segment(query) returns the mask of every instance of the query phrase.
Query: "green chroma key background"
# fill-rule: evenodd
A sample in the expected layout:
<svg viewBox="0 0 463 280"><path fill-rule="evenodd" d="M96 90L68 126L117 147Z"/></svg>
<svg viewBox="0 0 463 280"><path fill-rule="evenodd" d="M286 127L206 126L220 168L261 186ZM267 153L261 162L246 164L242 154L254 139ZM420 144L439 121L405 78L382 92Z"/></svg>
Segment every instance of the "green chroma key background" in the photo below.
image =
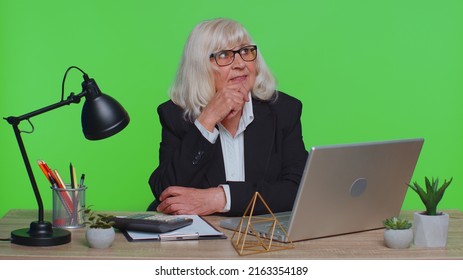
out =
<svg viewBox="0 0 463 280"><path fill-rule="evenodd" d="M71 161L79 174L86 173L87 203L94 205L95 210L144 210L153 198L147 182L152 170L157 166L160 129L155 107L168 98L167 92L176 71L184 44L191 29L201 20L218 17L230 17L242 22L251 34L278 81L278 88L302 100L304 104L302 120L305 146L423 137L425 143L412 180L422 182L425 176L455 179L441 203L440 208L463 210L462 193L463 123L463 0L401 0L383 1L353 0L311 1L239 0L230 2L173 0L169 1L117 1L1 0L0 8L0 117L17 116L59 101L61 91L61 83L65 70L72 65L79 66L97 81L102 91L117 99L130 114L131 122L125 130L111 138L95 142L85 140L80 128L80 115L82 104L65 107L31 119L36 130L32 135L22 134L47 210L52 208L51 191L35 160L42 159L62 173L69 183L67 168ZM0 216L13 208L37 209L36 203L11 126L5 120L0 125ZM72 92L80 92L82 77L77 70L68 75L65 96ZM417 196L408 190L403 209L424 209ZM22 122L21 129L29 130L28 122Z"/></svg>

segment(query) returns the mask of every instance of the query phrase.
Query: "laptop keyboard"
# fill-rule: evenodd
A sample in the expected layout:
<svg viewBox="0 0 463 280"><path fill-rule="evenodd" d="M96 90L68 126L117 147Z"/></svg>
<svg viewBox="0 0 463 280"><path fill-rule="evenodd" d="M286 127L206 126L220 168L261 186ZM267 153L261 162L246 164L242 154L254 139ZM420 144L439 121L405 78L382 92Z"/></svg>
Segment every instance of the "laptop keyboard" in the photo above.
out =
<svg viewBox="0 0 463 280"><path fill-rule="evenodd" d="M281 226L286 230L288 229L288 221L283 221L285 222L280 222ZM266 231L269 231L267 230L271 229L272 223L266 223L265 226ZM277 230L282 233L283 233L280 229L278 225L276 225L275 228L275 232L277 232Z"/></svg>
<svg viewBox="0 0 463 280"><path fill-rule="evenodd" d="M270 229L271 231L272 222L267 219L267 221L256 221L259 219L253 219L252 225L255 231L262 237L266 237ZM291 212L290 211L286 212L280 212L274 214L278 221L287 233L288 231L290 222ZM223 220L221 223L221 226L229 229L235 230L238 225L241 219L240 217L236 218L233 218L226 220L232 224L223 224ZM280 241L285 241L287 234L284 233L277 224L274 231L274 239ZM256 217L263 218L271 218L270 213L265 215L254 216ZM246 226L247 220L245 220L242 229L245 230Z"/></svg>
<svg viewBox="0 0 463 280"><path fill-rule="evenodd" d="M275 216L283 228L287 231L289 226L289 221L291 214L290 212L282 212L280 213L276 213ZM266 233L270 230L272 226L272 222L265 222L258 225L256 225L255 228L262 233ZM274 234L277 235L284 235L284 233L277 224L275 227Z"/></svg>

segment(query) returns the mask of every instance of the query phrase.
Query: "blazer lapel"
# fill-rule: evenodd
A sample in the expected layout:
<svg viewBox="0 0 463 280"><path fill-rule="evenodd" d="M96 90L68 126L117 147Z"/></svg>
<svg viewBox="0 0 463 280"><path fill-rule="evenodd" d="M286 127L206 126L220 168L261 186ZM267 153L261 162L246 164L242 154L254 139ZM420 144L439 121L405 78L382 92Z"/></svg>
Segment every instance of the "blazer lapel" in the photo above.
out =
<svg viewBox="0 0 463 280"><path fill-rule="evenodd" d="M253 99L253 107L254 119L252 123L246 128L244 136L245 175L246 181L259 182L264 176L268 165L269 158L272 153L271 149L274 147L276 122L274 115L271 111L270 107L267 103Z"/></svg>

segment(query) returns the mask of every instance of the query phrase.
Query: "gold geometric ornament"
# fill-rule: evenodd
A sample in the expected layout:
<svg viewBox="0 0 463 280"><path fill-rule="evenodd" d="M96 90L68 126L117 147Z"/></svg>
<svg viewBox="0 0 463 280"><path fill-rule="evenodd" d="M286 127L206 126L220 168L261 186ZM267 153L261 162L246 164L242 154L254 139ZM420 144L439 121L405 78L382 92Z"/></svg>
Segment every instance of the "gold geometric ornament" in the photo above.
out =
<svg viewBox="0 0 463 280"><path fill-rule="evenodd" d="M286 231L279 222L262 197L257 191L254 195L242 217L239 224L234 231L231 240L233 246L240 256L283 250L291 249L295 248ZM264 217L260 216L253 216L254 208L258 199L261 201L266 208L269 214ZM277 228L283 232L287 243L273 242L274 233L276 228ZM270 225L266 234L262 236L255 228L255 226L262 223L269 223Z"/></svg>

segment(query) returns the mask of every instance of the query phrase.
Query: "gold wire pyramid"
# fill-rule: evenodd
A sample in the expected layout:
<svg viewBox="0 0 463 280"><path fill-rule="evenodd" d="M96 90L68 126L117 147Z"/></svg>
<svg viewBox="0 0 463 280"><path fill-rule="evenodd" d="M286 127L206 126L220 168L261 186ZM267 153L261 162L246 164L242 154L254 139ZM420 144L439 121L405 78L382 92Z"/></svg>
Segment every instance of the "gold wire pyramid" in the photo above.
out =
<svg viewBox="0 0 463 280"><path fill-rule="evenodd" d="M237 252L240 256L283 250L295 248L286 231L279 222L262 197L257 191L253 197L242 217L239 224L234 231L231 240L232 244ZM253 216L254 208L258 199L263 203L269 213L268 217L257 216ZM276 227L283 232L288 243L274 243L273 238ZM266 222L271 224L265 236L261 236L257 230L255 230L255 225Z"/></svg>

